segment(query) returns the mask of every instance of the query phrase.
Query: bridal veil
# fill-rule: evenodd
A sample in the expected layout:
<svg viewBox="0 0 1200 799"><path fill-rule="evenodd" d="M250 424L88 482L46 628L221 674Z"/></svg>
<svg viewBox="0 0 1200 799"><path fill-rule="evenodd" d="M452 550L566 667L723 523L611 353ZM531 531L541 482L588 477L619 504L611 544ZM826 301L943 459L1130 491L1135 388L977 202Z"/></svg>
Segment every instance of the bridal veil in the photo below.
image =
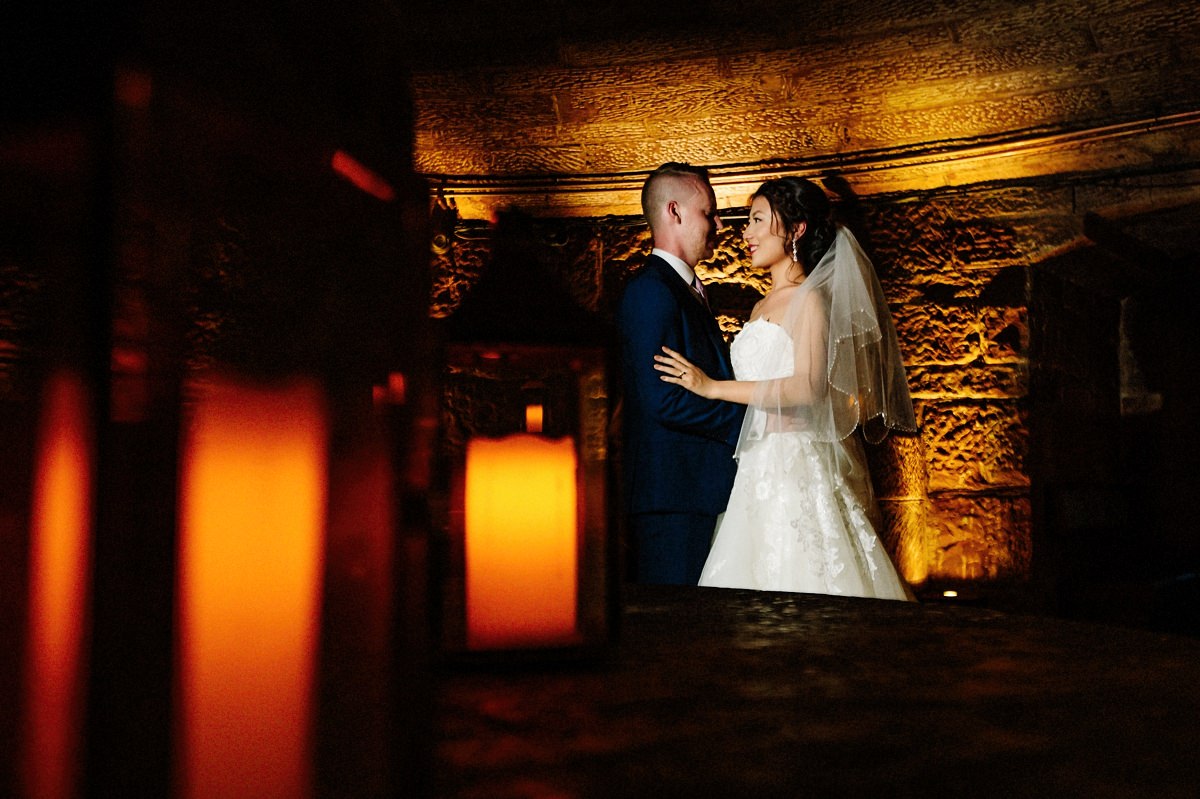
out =
<svg viewBox="0 0 1200 799"><path fill-rule="evenodd" d="M832 245L790 299L780 323L792 341L794 365L791 376L760 381L746 416L737 451L770 432L808 432L814 440L832 442L844 440L861 424L866 440L878 443L892 430L913 432L917 427L892 317L872 264L851 232L839 224Z"/></svg>

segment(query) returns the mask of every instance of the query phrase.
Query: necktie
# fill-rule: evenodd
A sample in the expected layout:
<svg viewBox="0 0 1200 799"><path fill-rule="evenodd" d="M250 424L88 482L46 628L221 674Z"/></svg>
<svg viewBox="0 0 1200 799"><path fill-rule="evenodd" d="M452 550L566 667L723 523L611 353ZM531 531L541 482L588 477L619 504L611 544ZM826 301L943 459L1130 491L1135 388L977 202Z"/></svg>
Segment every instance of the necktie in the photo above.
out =
<svg viewBox="0 0 1200 799"><path fill-rule="evenodd" d="M706 308L710 309L703 284L697 274L694 277L691 285L693 289L704 304Z"/></svg>

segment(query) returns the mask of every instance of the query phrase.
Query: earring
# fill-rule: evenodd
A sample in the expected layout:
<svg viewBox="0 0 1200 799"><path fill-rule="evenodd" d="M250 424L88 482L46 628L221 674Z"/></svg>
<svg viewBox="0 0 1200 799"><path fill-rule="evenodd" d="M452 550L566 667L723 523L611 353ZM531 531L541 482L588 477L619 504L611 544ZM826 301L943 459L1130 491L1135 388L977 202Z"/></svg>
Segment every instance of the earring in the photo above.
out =
<svg viewBox="0 0 1200 799"><path fill-rule="evenodd" d="M800 256L798 250L798 239L793 239L792 244L792 260L797 263L800 263Z"/></svg>

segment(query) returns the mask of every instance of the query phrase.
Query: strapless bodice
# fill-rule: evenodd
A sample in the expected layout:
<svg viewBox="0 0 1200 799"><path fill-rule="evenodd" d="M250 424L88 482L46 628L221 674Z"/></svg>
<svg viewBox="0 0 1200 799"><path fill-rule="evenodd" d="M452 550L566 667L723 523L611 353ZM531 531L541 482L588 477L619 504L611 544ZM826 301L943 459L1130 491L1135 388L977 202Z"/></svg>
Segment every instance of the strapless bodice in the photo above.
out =
<svg viewBox="0 0 1200 799"><path fill-rule="evenodd" d="M792 341L783 328L775 323L762 319L747 322L731 344L731 358L736 380L764 380L790 376L794 369L794 361Z"/></svg>

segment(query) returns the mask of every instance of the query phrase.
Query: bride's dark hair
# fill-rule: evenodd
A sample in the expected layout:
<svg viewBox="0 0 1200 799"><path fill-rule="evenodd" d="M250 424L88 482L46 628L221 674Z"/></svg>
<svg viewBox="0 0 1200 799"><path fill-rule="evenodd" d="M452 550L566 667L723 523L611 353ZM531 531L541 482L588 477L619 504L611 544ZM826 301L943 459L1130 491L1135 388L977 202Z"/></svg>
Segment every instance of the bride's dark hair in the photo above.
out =
<svg viewBox="0 0 1200 799"><path fill-rule="evenodd" d="M801 221L808 225L798 244L799 264L805 275L809 274L816 266L834 241L836 230L830 201L824 190L809 180L790 176L766 181L752 194L751 201L759 196L766 199L782 228L781 234L785 240L785 251L791 253L792 242L790 233Z"/></svg>

